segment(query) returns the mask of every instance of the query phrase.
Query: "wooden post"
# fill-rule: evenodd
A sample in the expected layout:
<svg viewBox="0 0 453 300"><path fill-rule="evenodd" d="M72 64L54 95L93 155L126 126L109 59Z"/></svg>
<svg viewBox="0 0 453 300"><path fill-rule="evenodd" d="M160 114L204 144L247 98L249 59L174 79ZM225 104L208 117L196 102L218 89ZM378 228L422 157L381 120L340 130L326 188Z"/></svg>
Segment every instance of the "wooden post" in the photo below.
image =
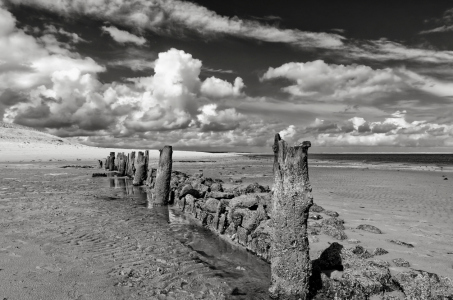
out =
<svg viewBox="0 0 453 300"><path fill-rule="evenodd" d="M145 153L145 164L144 181L144 185L147 179L148 174L149 160L149 150L146 150Z"/></svg>
<svg viewBox="0 0 453 300"><path fill-rule="evenodd" d="M126 175L132 178L134 177L135 169L134 165L135 161L135 151L131 152L129 157L128 158L128 163Z"/></svg>
<svg viewBox="0 0 453 300"><path fill-rule="evenodd" d="M109 171L114 171L115 169L115 152L110 152L109 168Z"/></svg>
<svg viewBox="0 0 453 300"><path fill-rule="evenodd" d="M304 142L300 145L291 147L276 134L273 147L274 155L274 180L272 204L271 269L271 286L269 290L271 298L282 300L307 299L309 288L309 279L311 275L311 262L309 256L309 244L307 234L307 221L310 207L313 203L308 173L307 152L312 143Z"/></svg>
<svg viewBox="0 0 453 300"><path fill-rule="evenodd" d="M103 164L102 160L98 160L99 168L100 169L102 169L103 165Z"/></svg>
<svg viewBox="0 0 453 300"><path fill-rule="evenodd" d="M146 177L146 166L147 168L146 162L146 158L143 152L139 150L135 165L135 173L133 179L133 184L134 186L143 185L143 183Z"/></svg>
<svg viewBox="0 0 453 300"><path fill-rule="evenodd" d="M127 158L124 153L119 153L118 156L117 167L118 165L118 176L125 176L126 172L127 162Z"/></svg>
<svg viewBox="0 0 453 300"><path fill-rule="evenodd" d="M110 157L108 156L105 160L104 168L107 170L109 169L109 165Z"/></svg>
<svg viewBox="0 0 453 300"><path fill-rule="evenodd" d="M160 155L158 167L156 176L156 180L154 189L153 202L154 205L167 205L170 191L170 184L172 168L172 146L164 146L164 148L160 151Z"/></svg>

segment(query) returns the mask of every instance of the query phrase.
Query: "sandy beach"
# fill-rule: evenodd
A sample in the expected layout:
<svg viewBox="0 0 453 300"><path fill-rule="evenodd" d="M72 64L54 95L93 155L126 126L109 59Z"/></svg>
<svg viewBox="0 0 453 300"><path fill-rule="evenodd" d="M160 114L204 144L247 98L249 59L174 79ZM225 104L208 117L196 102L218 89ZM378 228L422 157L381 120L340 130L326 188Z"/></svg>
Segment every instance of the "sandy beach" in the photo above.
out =
<svg viewBox="0 0 453 300"><path fill-rule="evenodd" d="M222 243L204 233L194 241L188 220L178 225L169 226L170 219L175 217L147 207L146 196L137 187L127 192L124 187L112 185L108 178L91 178L92 173L105 171L97 168L97 160L106 157L112 149L99 149L94 152L89 147L52 145L34 146L37 151L23 156L20 149L2 147L0 197L0 282L2 299L258 299L267 299L270 272L267 264L240 249ZM339 241L325 235L319 235L319 241L310 244L310 255L314 258L331 243L339 242L347 246L358 241L365 249L384 248L388 253L378 257L389 262L391 272L401 272L408 268L395 266L392 259L401 258L410 263L410 267L453 278L453 188L451 184L453 173L448 170L409 168L403 166L341 165L318 161L310 162L310 175L315 203L329 210L336 211L345 222L347 240ZM224 187L231 187L230 178L242 179L241 185L257 182L263 185L272 185L272 158L259 156L176 152L173 169L192 174L202 170L205 176L224 180ZM360 224L375 225L383 234L377 234L357 229ZM408 248L388 241L398 240L415 246ZM94 168L61 168L67 165L91 166ZM12 155L5 155L9 151L22 158L22 163Z"/></svg>

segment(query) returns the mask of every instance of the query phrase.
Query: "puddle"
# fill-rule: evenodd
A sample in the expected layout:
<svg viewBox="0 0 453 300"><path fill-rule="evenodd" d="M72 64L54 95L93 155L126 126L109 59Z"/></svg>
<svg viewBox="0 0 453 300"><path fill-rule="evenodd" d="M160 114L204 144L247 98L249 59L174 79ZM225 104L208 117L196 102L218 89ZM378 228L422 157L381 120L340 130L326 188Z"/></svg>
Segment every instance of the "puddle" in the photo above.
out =
<svg viewBox="0 0 453 300"><path fill-rule="evenodd" d="M270 280L270 265L262 260L243 249L233 245L225 241L216 234L204 227L200 225L196 221L182 213L178 208L170 206L166 207L153 207L150 203L149 195L146 191L146 188L133 186L130 179L123 177L108 176L107 180L110 187L120 190L119 197L116 201L127 199L129 203L132 200L136 205L147 207L153 211L153 217L161 218L169 224L174 237L185 245L199 254L199 260L214 271L212 275L221 278L233 289L235 289L235 296L230 296L234 299L269 299L268 295L268 291Z"/></svg>

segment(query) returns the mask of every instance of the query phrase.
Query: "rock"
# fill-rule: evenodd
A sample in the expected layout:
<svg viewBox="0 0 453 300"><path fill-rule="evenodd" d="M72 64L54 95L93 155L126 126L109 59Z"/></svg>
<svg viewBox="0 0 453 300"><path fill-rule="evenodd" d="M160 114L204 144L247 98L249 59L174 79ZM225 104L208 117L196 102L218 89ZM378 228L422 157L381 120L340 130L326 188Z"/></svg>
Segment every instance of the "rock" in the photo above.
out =
<svg viewBox="0 0 453 300"><path fill-rule="evenodd" d="M324 211L324 208L320 206L315 203L313 203L313 204L310 208L310 212L312 212L319 213Z"/></svg>
<svg viewBox="0 0 453 300"><path fill-rule="evenodd" d="M229 205L231 209L236 208L234 207L253 209L257 209L258 207L258 203L260 202L260 198L257 196L252 194L250 195L242 195L238 197L236 197L231 200Z"/></svg>
<svg viewBox="0 0 453 300"><path fill-rule="evenodd" d="M234 184L238 184L242 183L242 179L240 178L235 178L231 177L233 178L229 178L229 181Z"/></svg>
<svg viewBox="0 0 453 300"><path fill-rule="evenodd" d="M237 228L237 237L238 243L244 246L247 246L248 236L248 231L244 228L240 226L238 227Z"/></svg>
<svg viewBox="0 0 453 300"><path fill-rule="evenodd" d="M337 212L328 210L324 210L323 213L331 217L338 217L339 215Z"/></svg>
<svg viewBox="0 0 453 300"><path fill-rule="evenodd" d="M382 231L378 228L372 225L364 224L362 224L357 227L357 229L358 229L370 232L377 234L382 234Z"/></svg>
<svg viewBox="0 0 453 300"><path fill-rule="evenodd" d="M323 233L336 239L341 240L347 239L347 236L344 231L333 226L329 225L325 225L324 227L323 225L321 229L322 233Z"/></svg>
<svg viewBox="0 0 453 300"><path fill-rule="evenodd" d="M407 261L401 258L397 258L392 260L397 267L410 267L410 263Z"/></svg>
<svg viewBox="0 0 453 300"><path fill-rule="evenodd" d="M407 299L416 300L434 299L436 300L453 299L453 281L447 278L441 277L435 274L424 271L411 269L411 270L396 274L393 278L399 285L402 289Z"/></svg>
<svg viewBox="0 0 453 300"><path fill-rule="evenodd" d="M92 177L107 177L107 174L105 173L94 173L93 172Z"/></svg>
<svg viewBox="0 0 453 300"><path fill-rule="evenodd" d="M224 190L222 184L219 182L214 182L216 183L212 183L210 187L211 192L223 192Z"/></svg>
<svg viewBox="0 0 453 300"><path fill-rule="evenodd" d="M270 257L271 236L270 238L271 229L270 225L272 220L268 220L260 223L260 224L249 236L248 245L248 249L264 259L264 260L269 261Z"/></svg>
<svg viewBox="0 0 453 300"><path fill-rule="evenodd" d="M243 214L243 217L241 226L247 230L249 232L250 232L256 229L262 221L267 220L267 215L262 205L259 205L258 209L256 210L250 210L240 209L240 210ZM239 210L236 211L237 213Z"/></svg>
<svg viewBox="0 0 453 300"><path fill-rule="evenodd" d="M309 243L315 243L319 242L319 239L317 235L310 235L309 233L308 237Z"/></svg>
<svg viewBox="0 0 453 300"><path fill-rule="evenodd" d="M193 189L191 185L189 184L188 184L184 186L179 194L179 196L180 198L185 196L187 195L191 195L195 198L200 198L200 194L198 190Z"/></svg>
<svg viewBox="0 0 453 300"><path fill-rule="evenodd" d="M195 209L196 209L195 205L196 199L191 195L189 194L185 196L185 211L189 212L190 213L195 214Z"/></svg>
<svg viewBox="0 0 453 300"><path fill-rule="evenodd" d="M369 253L364 247L358 245L354 248L352 248L352 252L361 258L366 259L373 257L373 254Z"/></svg>
<svg viewBox="0 0 453 300"><path fill-rule="evenodd" d="M206 195L209 197L214 198L219 200L222 199L230 199L234 198L234 195L232 193L224 192L211 192Z"/></svg>
<svg viewBox="0 0 453 300"><path fill-rule="evenodd" d="M322 227L323 226L329 225L341 230L344 230L345 228L343 224L344 224L344 220L340 219L341 218L331 217L333 218L324 219L321 223Z"/></svg>
<svg viewBox="0 0 453 300"><path fill-rule="evenodd" d="M309 219L318 220L322 219L323 218L320 214L316 213L311 213L310 211L309 215Z"/></svg>
<svg viewBox="0 0 453 300"><path fill-rule="evenodd" d="M347 242L350 244L356 244L360 243L360 241L356 239L349 239Z"/></svg>
<svg viewBox="0 0 453 300"><path fill-rule="evenodd" d="M412 244L404 242L397 240L389 240L387 241L398 245L404 246L410 248L414 248L414 246Z"/></svg>
<svg viewBox="0 0 453 300"><path fill-rule="evenodd" d="M194 189L193 188L191 184L186 184L181 188L180 193L180 197L184 197L187 193L187 191L192 190L190 189Z"/></svg>
<svg viewBox="0 0 453 300"><path fill-rule="evenodd" d="M388 261L377 259L375 259L370 261L371 264L379 267L390 267L390 263Z"/></svg>
<svg viewBox="0 0 453 300"><path fill-rule="evenodd" d="M216 213L219 205L220 201L214 198L208 198L205 203L204 202L203 208L209 212L214 213Z"/></svg>
<svg viewBox="0 0 453 300"><path fill-rule="evenodd" d="M257 183L254 183L247 186L244 191L246 194L251 193L261 193L270 192L270 188L268 187L261 186L261 185Z"/></svg>
<svg viewBox="0 0 453 300"><path fill-rule="evenodd" d="M202 178L203 177L203 173L201 172L199 173L195 173L192 175L190 176L193 178Z"/></svg>
<svg viewBox="0 0 453 300"><path fill-rule="evenodd" d="M382 248L381 248L377 247L379 248L375 248L372 253L372 254L376 256L383 255L388 253L388 251Z"/></svg>
<svg viewBox="0 0 453 300"><path fill-rule="evenodd" d="M227 219L227 215L225 214L221 214L219 220L218 224L217 229L218 230L220 234L224 234L226 229L228 226Z"/></svg>

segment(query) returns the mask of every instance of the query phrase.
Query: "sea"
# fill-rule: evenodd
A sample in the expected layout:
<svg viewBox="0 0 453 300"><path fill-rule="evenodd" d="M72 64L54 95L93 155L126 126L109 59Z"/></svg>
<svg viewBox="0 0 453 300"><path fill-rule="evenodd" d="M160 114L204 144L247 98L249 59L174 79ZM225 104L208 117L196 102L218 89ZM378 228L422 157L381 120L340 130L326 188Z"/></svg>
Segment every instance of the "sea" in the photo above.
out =
<svg viewBox="0 0 453 300"><path fill-rule="evenodd" d="M342 153L340 154L309 154L309 159L342 161L354 161L366 163L396 163L405 164L426 165L449 166L453 166L453 153L449 154L426 154L422 153L412 154L408 154L376 153L372 154L356 153L352 154Z"/></svg>
<svg viewBox="0 0 453 300"><path fill-rule="evenodd" d="M416 153L412 154L392 153L344 153L330 154L322 153L324 154L308 153L309 160L330 161L358 162L363 163L392 163L416 165L422 166L425 165L433 165L441 167L453 167L453 153ZM250 156L263 156L273 158L273 154L250 154Z"/></svg>

